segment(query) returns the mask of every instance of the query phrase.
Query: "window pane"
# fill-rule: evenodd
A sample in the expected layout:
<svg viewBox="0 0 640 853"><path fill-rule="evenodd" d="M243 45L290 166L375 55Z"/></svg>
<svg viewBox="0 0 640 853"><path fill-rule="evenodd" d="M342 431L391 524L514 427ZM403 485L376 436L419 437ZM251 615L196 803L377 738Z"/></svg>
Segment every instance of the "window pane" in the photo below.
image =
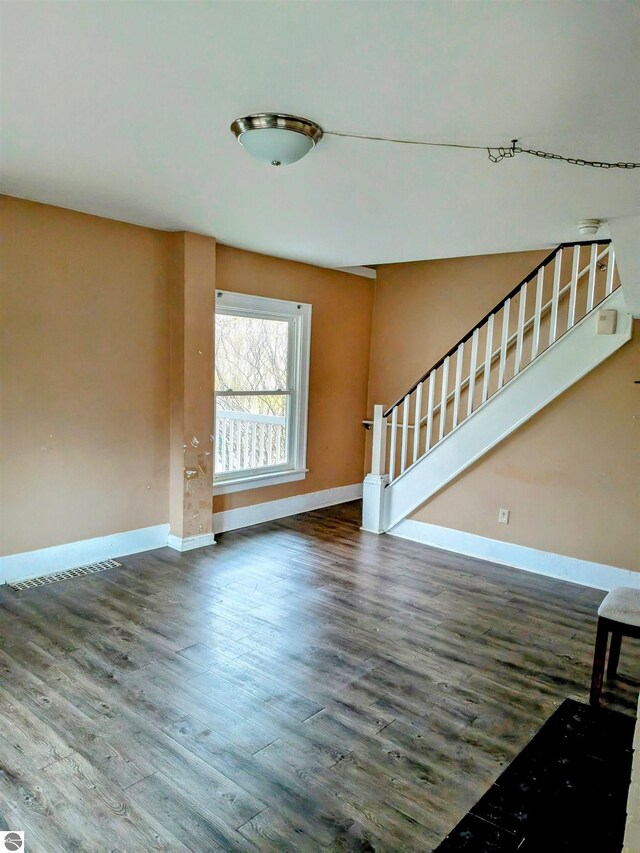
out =
<svg viewBox="0 0 640 853"><path fill-rule="evenodd" d="M263 468L287 463L287 420L289 397L285 395L251 395L235 397L216 397L216 448L215 473L219 474L229 472Z"/></svg>
<svg viewBox="0 0 640 853"><path fill-rule="evenodd" d="M249 391L287 389L288 339L289 323L285 320L277 320L229 315L217 313L215 324L215 357L216 391L232 390Z"/></svg>

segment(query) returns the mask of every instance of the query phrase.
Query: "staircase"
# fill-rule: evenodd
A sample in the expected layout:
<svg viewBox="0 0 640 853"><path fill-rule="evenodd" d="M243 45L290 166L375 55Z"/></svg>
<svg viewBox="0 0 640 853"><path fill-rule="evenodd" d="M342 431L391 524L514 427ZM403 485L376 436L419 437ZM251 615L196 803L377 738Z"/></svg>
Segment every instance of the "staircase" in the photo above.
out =
<svg viewBox="0 0 640 853"><path fill-rule="evenodd" d="M615 352L632 336L632 319L625 304L610 240L561 244L389 408L376 404L374 412L371 473L365 478L363 493L363 529L377 533L387 532L564 391Z"/></svg>

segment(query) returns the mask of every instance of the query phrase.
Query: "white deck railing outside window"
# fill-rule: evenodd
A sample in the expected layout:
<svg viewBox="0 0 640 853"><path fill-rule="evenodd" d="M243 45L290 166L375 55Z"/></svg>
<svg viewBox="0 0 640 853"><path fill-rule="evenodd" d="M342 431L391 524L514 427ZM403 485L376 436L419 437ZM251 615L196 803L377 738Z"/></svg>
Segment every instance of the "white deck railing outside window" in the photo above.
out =
<svg viewBox="0 0 640 853"><path fill-rule="evenodd" d="M282 416L255 414L243 412L219 410L216 414L216 451L215 470L217 474L283 465L287 463L286 418Z"/></svg>

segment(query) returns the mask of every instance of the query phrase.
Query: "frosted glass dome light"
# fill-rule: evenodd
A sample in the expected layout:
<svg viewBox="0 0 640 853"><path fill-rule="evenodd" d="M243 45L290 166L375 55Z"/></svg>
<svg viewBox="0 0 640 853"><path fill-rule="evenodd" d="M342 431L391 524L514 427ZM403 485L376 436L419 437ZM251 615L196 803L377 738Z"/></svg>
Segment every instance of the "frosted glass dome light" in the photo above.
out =
<svg viewBox="0 0 640 853"><path fill-rule="evenodd" d="M274 166L289 165L301 159L322 139L323 131L316 123L302 117L273 113L259 113L235 120L229 128L248 153L258 160Z"/></svg>

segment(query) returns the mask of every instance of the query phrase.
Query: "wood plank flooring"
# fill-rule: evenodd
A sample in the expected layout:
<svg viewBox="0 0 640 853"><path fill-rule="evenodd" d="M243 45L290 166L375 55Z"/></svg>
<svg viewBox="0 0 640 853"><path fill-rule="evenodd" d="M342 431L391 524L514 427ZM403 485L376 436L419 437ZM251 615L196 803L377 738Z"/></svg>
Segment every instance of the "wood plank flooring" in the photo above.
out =
<svg viewBox="0 0 640 853"><path fill-rule="evenodd" d="M0 816L10 828L26 830L27 850L40 853L158 851L431 851L485 791L564 698L587 699L598 592L358 530L360 505L348 504L221 536L216 546L181 555L167 548L122 560L123 568L18 593L0 587ZM632 713L640 668L639 645L624 641L619 681L607 686L602 702Z"/></svg>

